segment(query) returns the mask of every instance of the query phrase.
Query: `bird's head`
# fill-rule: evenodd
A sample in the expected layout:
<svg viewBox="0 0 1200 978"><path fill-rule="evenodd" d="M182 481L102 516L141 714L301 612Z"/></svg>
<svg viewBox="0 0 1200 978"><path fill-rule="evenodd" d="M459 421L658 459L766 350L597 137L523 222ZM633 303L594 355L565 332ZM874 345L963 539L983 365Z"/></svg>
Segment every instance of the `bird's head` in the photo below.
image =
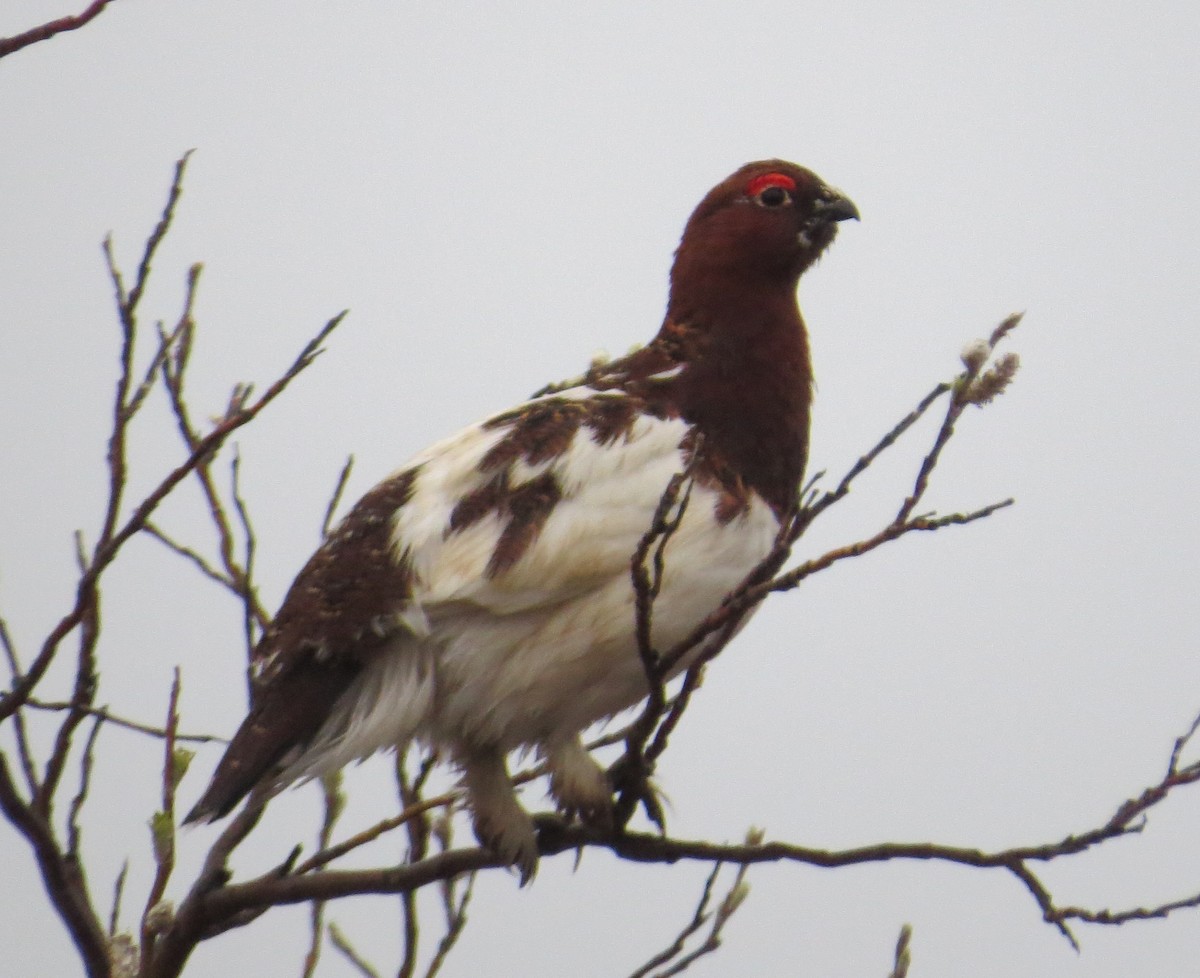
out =
<svg viewBox="0 0 1200 978"><path fill-rule="evenodd" d="M860 218L855 204L808 170L790 162L774 159L748 163L711 190L696 208L685 227L671 278L677 287L682 279L703 276L727 277L749 282L773 281L794 288L799 277L833 241L840 221Z"/></svg>

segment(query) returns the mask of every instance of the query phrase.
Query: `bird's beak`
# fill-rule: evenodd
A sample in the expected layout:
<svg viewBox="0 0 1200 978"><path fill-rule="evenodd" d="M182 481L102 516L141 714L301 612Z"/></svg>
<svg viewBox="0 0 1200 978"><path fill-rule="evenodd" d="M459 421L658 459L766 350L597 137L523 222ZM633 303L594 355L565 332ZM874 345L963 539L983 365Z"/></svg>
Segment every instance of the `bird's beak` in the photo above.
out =
<svg viewBox="0 0 1200 978"><path fill-rule="evenodd" d="M815 205L815 213L822 218L831 222L838 222L851 219L860 221L860 214L855 204L847 197L835 191L830 191L830 197L818 199Z"/></svg>

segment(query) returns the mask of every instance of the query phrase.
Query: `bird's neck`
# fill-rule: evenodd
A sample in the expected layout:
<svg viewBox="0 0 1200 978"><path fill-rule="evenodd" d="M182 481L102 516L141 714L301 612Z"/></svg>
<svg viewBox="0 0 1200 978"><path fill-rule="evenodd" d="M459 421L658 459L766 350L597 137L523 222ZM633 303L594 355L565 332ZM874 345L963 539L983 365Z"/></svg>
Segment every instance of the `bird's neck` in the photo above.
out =
<svg viewBox="0 0 1200 978"><path fill-rule="evenodd" d="M741 291L725 283L714 297L691 291L684 300L673 297L658 341L671 346L686 365L677 386L681 414L703 434L706 445L781 515L795 504L806 463L812 390L812 369L806 332L796 301L794 283L784 283L778 288L763 289L761 283Z"/></svg>

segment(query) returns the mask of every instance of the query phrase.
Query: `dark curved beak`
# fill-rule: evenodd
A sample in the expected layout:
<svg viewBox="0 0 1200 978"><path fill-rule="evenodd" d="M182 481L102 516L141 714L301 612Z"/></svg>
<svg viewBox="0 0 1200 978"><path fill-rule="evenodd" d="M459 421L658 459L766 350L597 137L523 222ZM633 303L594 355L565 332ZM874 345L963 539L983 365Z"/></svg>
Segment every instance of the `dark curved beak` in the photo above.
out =
<svg viewBox="0 0 1200 978"><path fill-rule="evenodd" d="M833 191L831 197L819 199L815 205L815 214L830 222L838 222L851 219L860 221L860 214L855 204L850 199Z"/></svg>

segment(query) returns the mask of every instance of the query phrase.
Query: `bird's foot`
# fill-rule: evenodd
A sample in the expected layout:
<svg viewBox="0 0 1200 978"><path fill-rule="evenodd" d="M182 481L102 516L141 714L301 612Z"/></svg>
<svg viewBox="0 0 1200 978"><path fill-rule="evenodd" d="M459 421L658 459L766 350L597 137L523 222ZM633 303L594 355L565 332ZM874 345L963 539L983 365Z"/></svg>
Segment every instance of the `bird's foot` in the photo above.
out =
<svg viewBox="0 0 1200 978"><path fill-rule="evenodd" d="M578 738L543 749L550 772L550 790L557 804L559 812L568 820L577 820L587 826L603 833L611 833L613 826L613 803L612 790L604 770L585 749Z"/></svg>
<svg viewBox="0 0 1200 978"><path fill-rule="evenodd" d="M479 842L505 863L512 866L518 871L521 886L528 884L535 874L538 865L539 849L533 821L517 801L502 754L476 754L463 761L463 781L468 793L468 801L472 815L474 832Z"/></svg>
<svg viewBox="0 0 1200 978"><path fill-rule="evenodd" d="M508 812L498 817L496 812L474 813L473 826L476 837L481 844L505 863L514 867L518 872L521 886L527 885L536 873L539 857L538 843L532 820L518 805L513 812Z"/></svg>

